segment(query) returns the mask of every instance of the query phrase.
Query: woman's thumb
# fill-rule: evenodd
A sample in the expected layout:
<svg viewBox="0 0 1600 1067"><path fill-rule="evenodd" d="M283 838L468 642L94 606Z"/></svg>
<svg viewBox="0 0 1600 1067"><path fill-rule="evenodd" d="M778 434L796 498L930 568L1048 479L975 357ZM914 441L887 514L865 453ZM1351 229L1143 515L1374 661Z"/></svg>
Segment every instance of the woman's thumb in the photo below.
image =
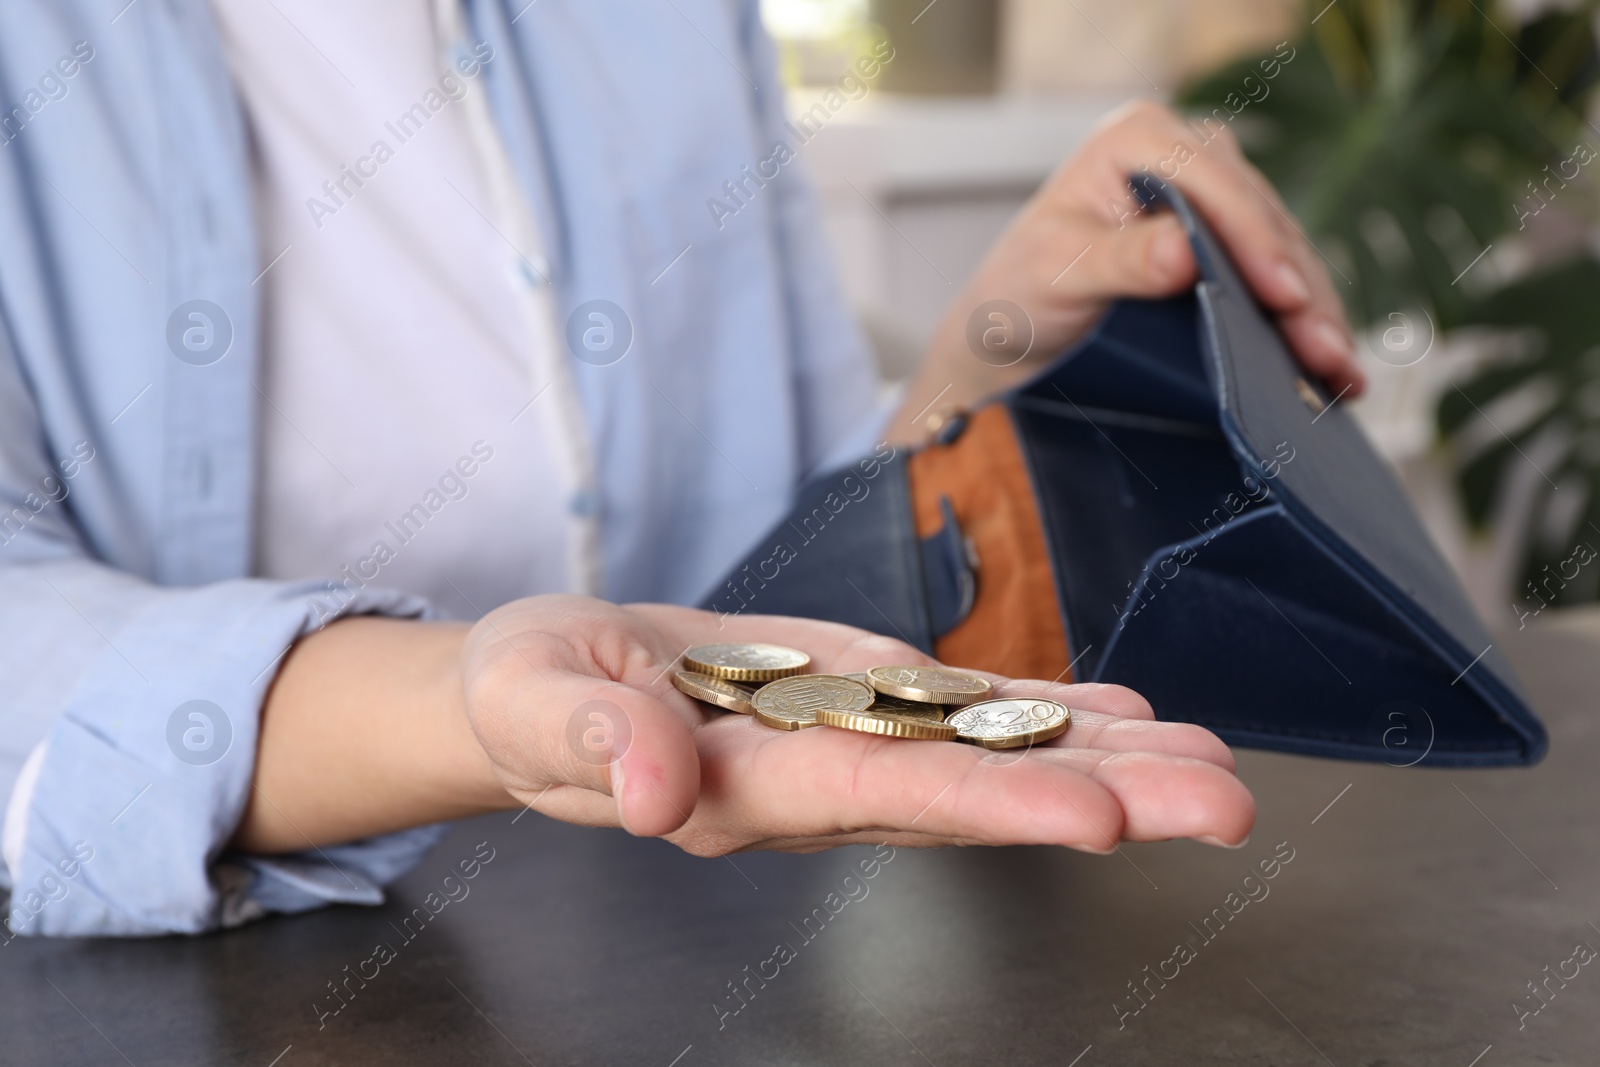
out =
<svg viewBox="0 0 1600 1067"><path fill-rule="evenodd" d="M636 836L659 836L677 829L690 820L699 792L699 762L690 727L681 716L650 694L618 682L600 689L574 707L567 717L565 752L556 776L569 783L612 795L621 825Z"/></svg>

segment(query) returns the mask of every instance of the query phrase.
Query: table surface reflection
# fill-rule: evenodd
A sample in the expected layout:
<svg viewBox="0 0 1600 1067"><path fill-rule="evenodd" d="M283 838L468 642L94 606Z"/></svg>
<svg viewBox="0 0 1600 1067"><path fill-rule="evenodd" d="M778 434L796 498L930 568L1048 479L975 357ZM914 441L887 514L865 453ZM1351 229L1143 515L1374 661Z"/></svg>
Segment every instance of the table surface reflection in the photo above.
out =
<svg viewBox="0 0 1600 1067"><path fill-rule="evenodd" d="M1245 848L1231 852L1186 842L1128 846L1106 858L1047 848L901 850L861 879L867 847L805 857L759 854L704 861L618 832L579 830L528 813L465 822L376 909L345 908L263 922L219 936L122 942L16 940L0 951L0 1061L19 1064L654 1064L1230 1064L1590 1064L1600 1061L1600 967L1569 963L1579 941L1599 947L1600 837L1596 832L1600 613L1506 637L1507 647L1552 734L1551 756L1534 770L1458 771L1403 769L1240 752L1240 772L1260 801L1259 825ZM493 853L469 883L443 882L460 861ZM1294 855L1270 881L1243 881L1275 852ZM1534 1000L1526 983L1577 969L1544 985L1546 1000ZM438 907L425 926L407 915Z"/></svg>

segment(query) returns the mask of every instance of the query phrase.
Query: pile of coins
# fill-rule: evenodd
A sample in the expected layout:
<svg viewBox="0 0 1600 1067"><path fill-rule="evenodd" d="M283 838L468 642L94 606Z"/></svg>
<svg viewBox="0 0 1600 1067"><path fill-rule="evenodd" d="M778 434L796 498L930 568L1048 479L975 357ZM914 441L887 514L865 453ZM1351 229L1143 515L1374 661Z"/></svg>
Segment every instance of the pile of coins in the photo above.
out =
<svg viewBox="0 0 1600 1067"><path fill-rule="evenodd" d="M1068 730L1071 710L1056 701L1033 698L988 699L992 684L978 675L942 667L888 665L875 667L863 674L806 674L811 658L802 651L778 645L741 643L694 646L687 651L673 681L678 690L708 705L751 716L768 727L791 731L824 726L889 737L967 742L993 749L1025 747L1044 742Z"/></svg>

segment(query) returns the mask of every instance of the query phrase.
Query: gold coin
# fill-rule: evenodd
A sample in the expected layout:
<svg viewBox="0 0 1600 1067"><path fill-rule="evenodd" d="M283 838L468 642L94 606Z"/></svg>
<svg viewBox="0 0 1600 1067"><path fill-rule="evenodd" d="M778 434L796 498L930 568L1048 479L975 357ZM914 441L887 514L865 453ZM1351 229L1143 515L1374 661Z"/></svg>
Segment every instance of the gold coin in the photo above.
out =
<svg viewBox="0 0 1600 1067"><path fill-rule="evenodd" d="M751 715L755 709L751 702L754 690L750 688L702 673L679 671L674 673L673 684L678 690L700 701L742 714Z"/></svg>
<svg viewBox="0 0 1600 1067"><path fill-rule="evenodd" d="M974 674L940 667L910 666L879 666L868 671L869 684L880 693L918 702L948 705L968 704L981 699L989 694L992 688L988 681Z"/></svg>
<svg viewBox="0 0 1600 1067"><path fill-rule="evenodd" d="M870 686L870 682L866 673L848 673L840 676Z"/></svg>
<svg viewBox="0 0 1600 1067"><path fill-rule="evenodd" d="M810 664L810 658L806 653L784 646L754 643L706 644L692 647L683 655L683 664L687 670L731 681L746 682L763 682L798 674Z"/></svg>
<svg viewBox="0 0 1600 1067"><path fill-rule="evenodd" d="M913 716L936 722L946 722L946 712L953 709L946 706L908 700L879 693L868 711L872 713L893 713Z"/></svg>
<svg viewBox="0 0 1600 1067"><path fill-rule="evenodd" d="M879 710L876 706L868 710L858 711L835 709L824 709L817 712L816 717L819 724L865 733L898 738L936 740L954 740L957 736L955 728L940 720L938 710L917 711Z"/></svg>
<svg viewBox="0 0 1600 1067"><path fill-rule="evenodd" d="M802 675L782 679L769 683L757 691L752 699L757 720L771 727L787 730L797 730L818 725L818 715L823 709L846 710L863 710L871 705L875 694L868 686L837 675Z"/></svg>
<svg viewBox="0 0 1600 1067"><path fill-rule="evenodd" d="M947 722L958 731L959 739L991 749L1003 749L1036 745L1058 736L1070 728L1071 710L1056 701L1041 699L1008 698L991 700L971 705L952 714Z"/></svg>

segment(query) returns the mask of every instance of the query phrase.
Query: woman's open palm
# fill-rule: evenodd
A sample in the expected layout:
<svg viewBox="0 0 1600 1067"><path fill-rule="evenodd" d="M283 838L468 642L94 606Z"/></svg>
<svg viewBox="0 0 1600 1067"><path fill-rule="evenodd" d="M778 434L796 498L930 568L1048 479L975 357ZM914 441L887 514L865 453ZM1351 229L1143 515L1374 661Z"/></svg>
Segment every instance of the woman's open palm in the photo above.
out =
<svg viewBox="0 0 1600 1067"><path fill-rule="evenodd" d="M748 641L786 644L811 654L813 672L850 673L881 665L933 662L905 643L842 625L776 616L727 616L666 605L619 606L577 596L542 596L512 602L477 623L463 651L468 708L474 730L510 793L538 812L585 825L622 825L635 834L665 837L693 854L707 856L760 848L808 851L865 841L906 845L1055 843L1091 851L1109 851L1119 841L1193 837L1216 844L1240 844L1254 822L1254 799L1234 775L1231 753L1212 733L1194 725L1157 722L1146 700L1122 686L1005 680L992 674L997 696L1049 697L1074 709L1068 732L1034 749L993 751L963 743L889 739L825 726L791 732L770 729L748 716L709 709L674 689L671 678L682 652L693 644Z"/></svg>

